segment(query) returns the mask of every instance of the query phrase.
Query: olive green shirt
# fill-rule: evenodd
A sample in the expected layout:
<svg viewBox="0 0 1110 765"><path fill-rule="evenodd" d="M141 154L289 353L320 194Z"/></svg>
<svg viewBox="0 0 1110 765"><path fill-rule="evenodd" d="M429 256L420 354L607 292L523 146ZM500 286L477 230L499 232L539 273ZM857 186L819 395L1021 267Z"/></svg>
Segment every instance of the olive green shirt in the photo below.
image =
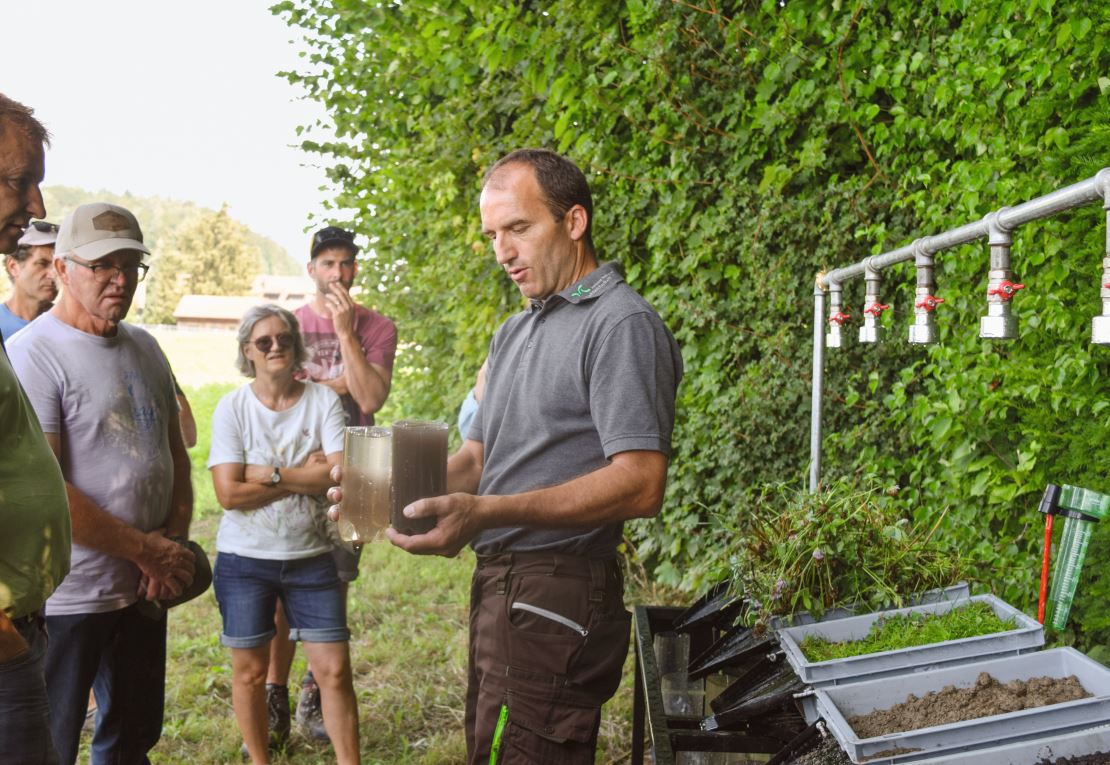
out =
<svg viewBox="0 0 1110 765"><path fill-rule="evenodd" d="M38 611L69 570L71 549L71 525L63 475L54 454L43 435L38 419L17 379L5 352L0 348L0 607L13 619Z"/></svg>

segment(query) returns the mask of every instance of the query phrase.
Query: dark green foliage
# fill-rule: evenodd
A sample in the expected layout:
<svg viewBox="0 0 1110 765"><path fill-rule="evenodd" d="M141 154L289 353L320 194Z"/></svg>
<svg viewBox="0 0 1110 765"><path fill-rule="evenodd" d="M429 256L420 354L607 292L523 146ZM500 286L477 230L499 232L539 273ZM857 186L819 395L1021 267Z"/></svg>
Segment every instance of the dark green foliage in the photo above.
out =
<svg viewBox="0 0 1110 765"><path fill-rule="evenodd" d="M803 640L800 647L807 660L817 662L927 645L1007 631L1017 628L1014 618L1001 620L988 604L976 602L941 613L918 613L900 614L878 619L865 637L858 640L832 642L812 633Z"/></svg>
<svg viewBox="0 0 1110 765"><path fill-rule="evenodd" d="M622 262L630 282L653 302L682 344L686 368L665 510L657 520L628 525L633 543L661 581L697 589L719 569L730 542L709 531L712 512L743 514L771 481L803 482L807 470L813 275L820 269L846 265L1089 177L1110 162L1110 6L1104 3L964 0L859 2L572 1L489 3L472 0L380 2L285 0L274 7L311 46L304 72L287 75L328 108L339 140L321 143L309 129L304 147L323 156L342 192L334 202L375 245L361 275L411 344L418 376L401 395L411 416L450 416L469 386L493 329L522 303L480 237L476 204L481 171L512 147L542 144L566 152L586 169L595 191L595 239L603 258ZM1016 232L1013 268L1028 288L1014 301L1022 338L1003 346L977 339L978 316L985 312L987 245L966 246L938 256L940 345L916 350L903 341L913 301L911 268L892 268L884 293L889 342L877 348L851 347L831 354L826 367L825 475L873 474L901 486L915 509L914 527L931 528L947 507L937 538L967 554L980 583L1027 610L1035 594L1038 495L1049 480L1108 490L1100 453L1108 423L1108 351L1089 346L1089 317L1098 311L1105 217L1095 205ZM1110 621L1104 615L1110 581L1077 597L1074 621L1101 634L1079 638L1110 643ZM845 292L850 312L859 317L864 286L856 281Z"/></svg>

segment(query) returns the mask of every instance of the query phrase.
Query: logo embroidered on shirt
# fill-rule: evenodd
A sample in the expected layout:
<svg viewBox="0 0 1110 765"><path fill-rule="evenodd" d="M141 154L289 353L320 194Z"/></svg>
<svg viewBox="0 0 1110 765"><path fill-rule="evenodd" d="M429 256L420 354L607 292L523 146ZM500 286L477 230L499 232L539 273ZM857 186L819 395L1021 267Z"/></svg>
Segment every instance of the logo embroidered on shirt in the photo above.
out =
<svg viewBox="0 0 1110 765"><path fill-rule="evenodd" d="M591 290L583 285L579 285L579 287L573 292L571 294L572 297L580 298L584 296L589 294Z"/></svg>

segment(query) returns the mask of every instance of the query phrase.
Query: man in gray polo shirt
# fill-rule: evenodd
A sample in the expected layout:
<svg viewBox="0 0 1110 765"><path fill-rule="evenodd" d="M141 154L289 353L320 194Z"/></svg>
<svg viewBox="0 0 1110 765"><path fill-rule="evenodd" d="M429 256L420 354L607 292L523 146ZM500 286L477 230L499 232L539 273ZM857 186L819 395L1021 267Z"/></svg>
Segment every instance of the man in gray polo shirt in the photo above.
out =
<svg viewBox="0 0 1110 765"><path fill-rule="evenodd" d="M521 150L507 155L486 172L480 202L482 225L499 263L529 301L527 309L506 321L491 341L486 391L464 444L448 462L449 495L415 502L404 511L411 517L437 517L437 527L422 536L387 533L394 544L413 553L453 555L470 542L479 558L472 585L469 677L466 716L468 763L593 763L602 704L616 692L629 642L630 617L623 605L623 581L616 554L624 520L655 515L662 505L674 418L675 390L683 372L679 348L655 311L625 283L613 263L598 265L590 234L593 201L584 175L570 160L545 150Z"/></svg>

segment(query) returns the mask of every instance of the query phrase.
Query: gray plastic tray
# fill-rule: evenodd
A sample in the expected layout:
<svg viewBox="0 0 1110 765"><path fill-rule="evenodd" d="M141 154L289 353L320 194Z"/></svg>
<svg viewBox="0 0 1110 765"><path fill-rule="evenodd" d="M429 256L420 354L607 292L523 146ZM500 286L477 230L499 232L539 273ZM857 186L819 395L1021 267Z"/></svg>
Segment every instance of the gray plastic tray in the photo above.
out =
<svg viewBox="0 0 1110 765"><path fill-rule="evenodd" d="M944 601L788 628L779 631L778 638L788 660L798 675L808 686L821 687L877 678L893 674L938 668L985 658L1019 654L1034 650L1044 645L1043 628L1038 622L992 595L979 595L952 601ZM1018 626L1012 630L939 643L813 663L804 656L800 644L808 636L817 635L834 642L857 640L866 636L874 623L884 617L913 613L943 614L956 607L978 602L988 604L1000 619L1014 619Z"/></svg>
<svg viewBox="0 0 1110 765"><path fill-rule="evenodd" d="M941 757L918 761L917 765L1036 765L1044 761L1051 762L1059 758L1080 756L1099 753L1110 753L1110 727L1098 727L1060 735L956 754L947 754Z"/></svg>
<svg viewBox="0 0 1110 765"><path fill-rule="evenodd" d="M979 749L1074 731L1110 723L1110 670L1071 648L1058 648L1049 650L916 673L894 675L880 679L824 688L815 690L817 710L853 762L888 763L916 762L942 753ZM859 738L848 724L847 718L891 707L906 700L910 693L921 696L949 685L964 688L973 686L980 672L986 672L1001 682L1044 676L1059 678L1075 675L1092 697L1075 701L864 739ZM895 749L909 750L903 753L889 754Z"/></svg>

